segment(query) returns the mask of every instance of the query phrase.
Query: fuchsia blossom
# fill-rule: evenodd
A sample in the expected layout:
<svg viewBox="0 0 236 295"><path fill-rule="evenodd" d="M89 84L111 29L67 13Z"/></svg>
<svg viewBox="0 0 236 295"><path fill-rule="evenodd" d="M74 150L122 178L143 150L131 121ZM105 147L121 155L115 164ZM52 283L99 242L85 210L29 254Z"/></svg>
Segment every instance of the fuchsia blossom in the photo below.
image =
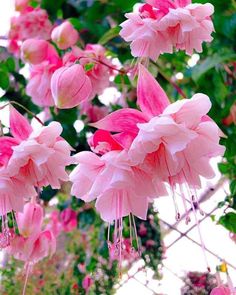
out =
<svg viewBox="0 0 236 295"><path fill-rule="evenodd" d="M82 66L78 64L74 64L74 65L62 67L55 71L52 77L51 84L51 89L55 105L59 108L63 109L72 108L77 106L88 99L92 91L92 88L90 80L86 74Z"/></svg>
<svg viewBox="0 0 236 295"><path fill-rule="evenodd" d="M67 142L60 137L62 130L61 125L57 122L52 122L47 126L43 127L39 130L33 131L27 120L23 117L13 108L11 110L11 133L18 142L18 144L11 147L12 151L12 155L8 158L7 168L9 175L22 181L26 181L33 186L41 187L50 185L54 188L61 188L61 181L68 181L68 176L64 168L71 163L70 153L71 148Z"/></svg>
<svg viewBox="0 0 236 295"><path fill-rule="evenodd" d="M158 195L164 195L165 191L164 187L160 185L158 188L154 188L151 177L138 167L132 166L130 162L126 151L117 151L113 150L100 157L90 152L81 152L75 156L75 161L79 164L70 175L70 180L73 182L71 194L87 202L97 199L96 202L96 208L101 215L102 219L109 222L120 220L121 218L130 214L130 213L142 219L146 219L146 217L148 206L148 202Z"/></svg>
<svg viewBox="0 0 236 295"><path fill-rule="evenodd" d="M29 5L30 0L15 0L15 10L18 11L22 11L26 9Z"/></svg>
<svg viewBox="0 0 236 295"><path fill-rule="evenodd" d="M68 181L68 176L64 168L71 163L71 159L70 154L71 148L67 142L60 137L62 130L61 124L52 121L49 126L43 127L37 131L33 131L32 127L25 118L11 106L10 117L10 129L13 137L9 137L5 136L0 138L0 145L1 149L0 160L0 214L4 220L6 213L13 211L21 212L23 208L24 200L34 197L36 194L34 187L40 188L44 186L50 185L54 188L61 188L61 181ZM27 206L24 210L28 210Z"/></svg>
<svg viewBox="0 0 236 295"><path fill-rule="evenodd" d="M61 124L52 121L49 126L43 127L37 131L34 131L28 121L11 106L10 113L10 129L13 137L4 136L0 138L0 146L1 150L0 159L0 214L2 222L2 232L0 235L0 248L10 246L9 251L17 258L26 262L36 262L46 256L55 251L55 238L50 230L41 231L42 219L43 212L39 205L29 203L24 206L25 200L31 198L33 201L36 195L35 187L40 188L44 186L50 185L54 188L61 188L61 181L68 181L68 176L64 168L71 163L71 159L70 154L71 148L67 142L60 137L62 130ZM12 234L8 227L7 212L16 211L16 220L19 228L20 236Z"/></svg>
<svg viewBox="0 0 236 295"><path fill-rule="evenodd" d="M50 230L42 230L43 216L43 211L40 205L33 203L27 203L24 207L23 213L17 213L17 219L20 235L14 235L7 250L9 254L13 255L17 259L21 260L27 263L35 263L47 256L54 254L56 247L56 242L55 238L53 234Z"/></svg>
<svg viewBox="0 0 236 295"><path fill-rule="evenodd" d="M43 208L39 205L35 203L29 203L26 203L24 207L23 212L20 212L16 213L16 218L19 231L20 235L24 237L25 238L27 238L33 235L37 235L40 232L43 221Z"/></svg>
<svg viewBox="0 0 236 295"><path fill-rule="evenodd" d="M60 218L63 229L65 232L69 232L77 228L77 215L76 211L75 211L70 208L65 208L60 214Z"/></svg>
<svg viewBox="0 0 236 295"><path fill-rule="evenodd" d="M86 275L83 280L82 282L82 286L87 293L93 284L93 281L90 275Z"/></svg>
<svg viewBox="0 0 236 295"><path fill-rule="evenodd" d="M52 25L48 17L47 11L40 8L33 8L29 6L22 10L21 9L20 15L12 17L11 22L11 26L9 34L10 44L13 42L15 43L15 47L11 46L9 47L15 50L13 53L17 54L17 46L19 51L20 43L23 41L30 38L47 40L50 39L51 29L52 31Z"/></svg>
<svg viewBox="0 0 236 295"><path fill-rule="evenodd" d="M36 40L32 42L27 40L26 43L24 41L22 48L22 55L26 55L28 59L32 64L30 70L30 78L27 85L26 89L26 93L31 97L33 102L37 105L45 107L54 106L54 101L52 96L51 85L51 80L53 75L56 70L62 66L62 62L57 52L51 44L49 43L45 46L43 51L39 54L37 48L37 43L43 42L40 40Z"/></svg>
<svg viewBox="0 0 236 295"><path fill-rule="evenodd" d="M179 1L163 0L159 1L155 0L146 0L147 4L140 5L139 12L135 12L126 14L127 20L121 24L122 29L120 34L127 42L131 42L131 52L134 57L149 57L155 61L161 53L172 53L174 48L177 50L185 50L187 54L191 55L193 51L202 52L202 42L211 42L212 40L211 34L214 30L213 24L210 17L214 11L214 7L210 4L191 4L191 1L187 0Z"/></svg>
<svg viewBox="0 0 236 295"><path fill-rule="evenodd" d="M142 111L131 109L124 109L116 111L94 124L96 128L119 133L112 136L121 144L121 138L126 147L132 165L137 165L150 176L152 175L152 180L154 184L164 182L170 185L173 195L174 195L177 184L180 188L182 197L185 206L185 189L191 192L191 197L196 195L195 189L201 187L200 176L210 178L215 175L209 163L211 158L224 153L224 147L219 145L220 131L216 124L206 115L210 108L211 104L209 98L203 94L196 94L191 99L187 99L170 104L165 92L151 75L141 64L139 69L138 92L138 104ZM130 137L132 140L130 144Z"/></svg>
<svg viewBox="0 0 236 295"><path fill-rule="evenodd" d="M60 63L60 60L58 54L56 50L48 41L35 39L26 39L28 40L24 41L21 47L21 56L24 61L34 65L39 64L45 61L56 64Z"/></svg>
<svg viewBox="0 0 236 295"><path fill-rule="evenodd" d="M232 294L229 288L222 285L220 286L215 288L211 291L210 295L232 295L233 293Z"/></svg>
<svg viewBox="0 0 236 295"><path fill-rule="evenodd" d="M87 118L86 118L88 122L92 123L97 121L103 118L107 115L108 115L109 111L107 106L102 106L102 107L95 105L92 104L91 101L85 101L80 104L80 115L86 115Z"/></svg>
<svg viewBox="0 0 236 295"><path fill-rule="evenodd" d="M58 47L59 48L64 50L76 44L78 40L79 36L78 32L77 32L69 21L64 21L62 24L54 28L52 32L51 37L52 41L55 42Z"/></svg>
<svg viewBox="0 0 236 295"><path fill-rule="evenodd" d="M77 47L73 47L71 52L64 55L63 60L65 65L71 64L77 61L86 69L86 67L90 67L86 70L86 74L89 78L91 82L92 86L92 91L90 94L91 99L95 97L95 95L99 95L103 93L104 89L108 87L110 82L109 81L110 76L113 74L113 66L111 61L106 57L105 52L106 54L106 49L102 46L98 44L87 44L84 51Z"/></svg>

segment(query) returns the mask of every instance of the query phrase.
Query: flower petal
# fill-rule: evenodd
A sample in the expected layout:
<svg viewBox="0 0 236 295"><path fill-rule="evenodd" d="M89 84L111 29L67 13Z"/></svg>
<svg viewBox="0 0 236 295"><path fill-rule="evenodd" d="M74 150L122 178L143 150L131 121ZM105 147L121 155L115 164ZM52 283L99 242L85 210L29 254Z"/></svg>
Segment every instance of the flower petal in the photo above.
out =
<svg viewBox="0 0 236 295"><path fill-rule="evenodd" d="M137 102L141 109L143 113L150 117L160 115L169 104L169 100L166 94L159 84L143 65L139 64L139 75L137 89L137 95L138 99Z"/></svg>
<svg viewBox="0 0 236 295"><path fill-rule="evenodd" d="M10 111L10 125L11 133L16 139L23 140L27 139L32 132L33 129L32 128L27 119L18 112L15 108L11 106Z"/></svg>
<svg viewBox="0 0 236 295"><path fill-rule="evenodd" d="M143 123L147 121L147 117L141 112L137 110L129 108L123 108L125 109L118 110L108 115L104 118L97 122L90 125L96 128L114 132L123 132L137 133L138 129L137 124L139 123Z"/></svg>

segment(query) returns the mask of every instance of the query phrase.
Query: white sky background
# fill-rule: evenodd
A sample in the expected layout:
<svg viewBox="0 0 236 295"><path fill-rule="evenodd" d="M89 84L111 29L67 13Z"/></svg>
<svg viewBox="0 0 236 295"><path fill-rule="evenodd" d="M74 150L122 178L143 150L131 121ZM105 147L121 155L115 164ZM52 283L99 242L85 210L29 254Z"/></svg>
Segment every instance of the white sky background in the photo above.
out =
<svg viewBox="0 0 236 295"><path fill-rule="evenodd" d="M159 282L151 279L152 275L152 270L145 273L140 273L135 276L136 279L131 279L126 283L117 291L117 295L126 295L135 292L135 295L150 295L154 293L142 285L147 279L149 282L147 286L154 290L159 294L174 295L179 295L183 282L172 273L176 273L180 277L189 271L206 271L206 267L201 248L190 241L186 238L182 238L168 250L163 264L168 268L163 268L163 280ZM212 222L208 217L201 225L203 237L206 247L218 255L223 259L227 260L236 267L236 245L229 237L229 233L223 227ZM9 28L9 21L10 17L14 12L14 0L0 0L0 36L5 36ZM158 209L160 218L165 221L171 224L175 224L175 214L171 198L168 197L157 200L155 204ZM210 212L215 207L219 201L223 200L228 189L227 182L223 187L216 192L213 196L202 205L202 209L206 212ZM167 247L180 235L176 232L172 231L164 237L164 242ZM220 264L219 260L210 254L207 254L210 266L214 273L216 265ZM8 125L8 109L0 110L0 117L4 125ZM218 172L216 178L211 181L204 181L204 188L208 188L215 185L221 176ZM200 241L196 227L187 235L198 242ZM187 227L183 221L179 224L178 229L184 232L193 225L193 220ZM230 274L233 282L236 282L236 272L229 267ZM131 275L137 267L135 265L130 271ZM222 211L219 209L216 212L219 217ZM124 275L123 280L127 278L127 275ZM2 96L0 88L0 98Z"/></svg>

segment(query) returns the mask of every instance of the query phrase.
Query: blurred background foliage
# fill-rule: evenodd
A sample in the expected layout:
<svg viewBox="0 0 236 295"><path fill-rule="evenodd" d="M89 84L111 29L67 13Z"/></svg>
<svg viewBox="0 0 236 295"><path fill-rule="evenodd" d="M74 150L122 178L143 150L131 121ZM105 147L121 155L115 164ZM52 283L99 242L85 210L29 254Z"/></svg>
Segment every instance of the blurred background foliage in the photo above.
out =
<svg viewBox="0 0 236 295"><path fill-rule="evenodd" d="M179 87L186 96L190 97L197 92L205 93L210 97L212 104L210 115L217 123L226 136L221 142L227 147L223 162L218 165L222 175L230 180L230 194L218 205L226 208L219 222L230 231L236 233L236 111L234 107L236 103L236 1L232 0L225 1L219 0L196 0L192 2L202 3L211 2L215 8L213 20L215 27L214 39L212 43L204 45L202 53L189 57L183 52L162 55L156 63L151 63L149 67L172 101L182 98L177 88ZM66 253L59 249L54 257L38 264L32 273L29 285L30 294L36 294L41 290L46 294L77 294L86 275L90 273L94 283L90 290L90 294L112 294L112 290L118 279L117 261L109 261L106 239L107 229L92 207L88 208L83 202L69 197L68 188L61 192L47 188L40 194L46 205L57 194L59 201L57 205L59 212L65 208L70 207L77 212L77 230L70 233L64 233L60 239L62 245L66 245ZM84 43L99 43L105 46L111 56L117 57L124 67L133 62L129 47L119 36L119 24L125 19L124 14L132 10L135 0L42 0L41 6L47 10L51 21L59 23L64 19L69 19L79 32ZM4 47L0 47L0 87L6 91L5 95L0 99L4 101L11 100L18 101L33 112L38 114L40 110L25 93L26 79L18 72L24 65L21 61L11 56ZM158 266L163 258L161 237L157 214L150 209L148 221L143 222L137 221L137 226L143 249L142 257L148 267L152 268L159 278ZM51 111L53 119L61 122L64 128L63 137L78 151L89 149L86 139L86 133L94 130L86 124L81 132L77 134L74 123L79 117L78 110L75 108L68 110ZM0 294L17 294L22 280L22 275L19 271L19 263L11 259L11 267L5 270L1 270L1 275L5 278ZM124 85L128 89L127 93L135 88L134 81L130 81L126 75L118 75L113 83L122 93ZM142 237L140 233L140 226L145 227L149 235ZM127 101L128 105L135 107L135 102ZM37 1L32 1L31 6L38 6ZM92 103L102 105L96 98ZM121 106L112 105L113 110ZM105 279L100 280L101 273ZM59 264L64 262L63 269ZM149 239L153 241L151 248Z"/></svg>

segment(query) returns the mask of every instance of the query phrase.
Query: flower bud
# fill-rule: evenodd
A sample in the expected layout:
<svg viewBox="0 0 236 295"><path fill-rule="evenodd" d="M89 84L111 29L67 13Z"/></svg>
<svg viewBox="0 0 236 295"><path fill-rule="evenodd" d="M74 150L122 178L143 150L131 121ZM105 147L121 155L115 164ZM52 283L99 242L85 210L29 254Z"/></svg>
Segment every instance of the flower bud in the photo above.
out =
<svg viewBox="0 0 236 295"><path fill-rule="evenodd" d="M52 33L51 34L51 38L57 45L60 49L66 49L76 44L77 41L79 36L77 32L69 21L65 21L60 25L53 29Z"/></svg>
<svg viewBox="0 0 236 295"><path fill-rule="evenodd" d="M21 11L25 10L28 6L30 1L28 0L15 0L15 10L17 11Z"/></svg>
<svg viewBox="0 0 236 295"><path fill-rule="evenodd" d="M82 285L85 291L87 292L90 288L92 286L93 282L92 278L88 275L86 275L83 280L82 283Z"/></svg>
<svg viewBox="0 0 236 295"><path fill-rule="evenodd" d="M25 238L27 238L31 236L32 235L38 234L41 230L41 228L43 220L43 211L42 207L38 204L30 203L26 203L24 207L23 213L17 213L16 218L20 234Z"/></svg>
<svg viewBox="0 0 236 295"><path fill-rule="evenodd" d="M55 48L48 42L44 40L32 39L26 39L28 40L24 41L21 47L21 58L26 62L30 63L34 65L39 64L46 60L50 62L55 64L59 61L59 57L57 52Z"/></svg>
<svg viewBox="0 0 236 295"><path fill-rule="evenodd" d="M92 90L92 86L90 80L87 76L82 66L78 64L73 65L68 67L62 67L55 71L52 77L51 82L51 88L52 94L55 104L58 108L65 109L72 108L79 105L82 102L88 99Z"/></svg>

